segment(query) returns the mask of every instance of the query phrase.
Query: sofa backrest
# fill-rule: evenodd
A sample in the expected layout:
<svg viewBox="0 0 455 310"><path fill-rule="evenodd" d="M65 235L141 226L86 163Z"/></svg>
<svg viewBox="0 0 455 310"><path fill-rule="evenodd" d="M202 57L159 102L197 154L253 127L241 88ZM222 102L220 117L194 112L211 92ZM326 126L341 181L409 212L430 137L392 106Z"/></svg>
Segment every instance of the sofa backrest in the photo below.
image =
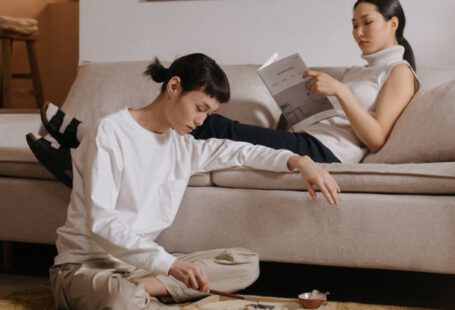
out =
<svg viewBox="0 0 455 310"><path fill-rule="evenodd" d="M85 122L93 122L123 107L141 107L151 102L159 93L161 85L142 75L149 62L135 62L95 63L80 65L76 80L73 84L71 89L63 106L64 110ZM231 65L223 67L229 79L232 91L231 102L221 105L219 113L246 123L269 127L275 126L280 114L279 110L272 98L257 74L258 65Z"/></svg>
<svg viewBox="0 0 455 310"><path fill-rule="evenodd" d="M92 124L102 117L127 106L132 107L140 107L149 103L159 94L160 86L142 74L150 62L144 61L137 61L133 62L93 63L80 65L77 77L63 105L64 110L84 121ZM275 127L280 116L280 112L273 99L260 79L257 73L258 65L224 65L223 67L229 79L231 86L231 101L221 106L220 113L241 122L266 127ZM422 82L423 87L430 87L455 77L455 69L419 68L418 72ZM340 77L346 68L313 68L327 72L336 77Z"/></svg>

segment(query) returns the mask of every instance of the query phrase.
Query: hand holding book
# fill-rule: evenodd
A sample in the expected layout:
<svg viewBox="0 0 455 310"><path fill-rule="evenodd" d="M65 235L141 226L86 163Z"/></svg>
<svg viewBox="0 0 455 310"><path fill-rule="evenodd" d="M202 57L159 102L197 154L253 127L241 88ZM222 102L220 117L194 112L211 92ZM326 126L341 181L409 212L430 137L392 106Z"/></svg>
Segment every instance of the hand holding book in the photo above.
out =
<svg viewBox="0 0 455 310"><path fill-rule="evenodd" d="M292 131L298 132L303 131L305 127L319 121L336 115L337 113L330 102L327 97L313 94L306 86L315 79L309 76L304 78L304 71L310 71L301 58L299 54L294 54L282 59L278 60L278 55L275 53L258 71L259 75L277 103Z"/></svg>
<svg viewBox="0 0 455 310"><path fill-rule="evenodd" d="M326 73L318 71L314 71L308 70L310 71L304 71L303 78L308 78L306 77L312 78L307 85L307 89L311 92L316 95L323 96L336 96L339 94L340 88L344 86L341 82L334 78L330 75Z"/></svg>

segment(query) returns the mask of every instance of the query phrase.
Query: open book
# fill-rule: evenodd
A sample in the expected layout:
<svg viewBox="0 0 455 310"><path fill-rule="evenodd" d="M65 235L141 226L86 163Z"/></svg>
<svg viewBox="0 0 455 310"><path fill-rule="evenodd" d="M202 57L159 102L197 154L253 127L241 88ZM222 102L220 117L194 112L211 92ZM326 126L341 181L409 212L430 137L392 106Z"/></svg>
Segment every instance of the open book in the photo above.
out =
<svg viewBox="0 0 455 310"><path fill-rule="evenodd" d="M309 70L298 53L289 56L278 60L278 55L276 52L263 66L258 69L258 73L261 78L275 100L282 112L292 131L296 132L300 132L308 126L321 120L337 115L337 113L327 97L315 95L309 92L306 87L307 83L311 80L311 77L303 78L303 74L305 70Z"/></svg>

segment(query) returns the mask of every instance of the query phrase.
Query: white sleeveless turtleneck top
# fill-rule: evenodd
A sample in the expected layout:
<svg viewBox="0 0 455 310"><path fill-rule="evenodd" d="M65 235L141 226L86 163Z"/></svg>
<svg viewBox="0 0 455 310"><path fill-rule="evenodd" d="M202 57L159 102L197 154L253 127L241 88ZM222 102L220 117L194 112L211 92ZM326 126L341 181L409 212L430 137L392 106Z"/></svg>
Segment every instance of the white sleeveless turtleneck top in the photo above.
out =
<svg viewBox="0 0 455 310"><path fill-rule="evenodd" d="M376 100L382 87L393 67L399 64L407 64L412 69L410 65L403 57L405 49L401 45L396 45L385 49L370 55L362 55L362 58L367 61L367 65L363 66L354 66L346 71L341 81L349 88L358 101L370 115L374 116L376 108ZM367 152L367 149L355 134L348 119L336 97L328 97L337 111L338 115L311 125L306 128L305 131L316 138L321 142L343 163L356 163L360 162Z"/></svg>

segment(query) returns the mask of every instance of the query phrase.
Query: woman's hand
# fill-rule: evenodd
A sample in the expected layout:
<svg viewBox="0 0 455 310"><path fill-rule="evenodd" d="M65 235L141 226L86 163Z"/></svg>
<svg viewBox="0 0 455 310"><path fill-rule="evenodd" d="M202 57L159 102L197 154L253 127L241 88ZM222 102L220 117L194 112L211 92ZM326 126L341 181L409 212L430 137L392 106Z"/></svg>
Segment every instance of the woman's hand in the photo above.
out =
<svg viewBox="0 0 455 310"><path fill-rule="evenodd" d="M338 193L341 191L337 183L334 179L328 172L313 161L310 157L306 156L292 155L288 160L288 166L289 170L298 169L309 194L314 202L316 199L316 194L315 189L319 189L323 194L327 201L333 205L338 205L339 203Z"/></svg>
<svg viewBox="0 0 455 310"><path fill-rule="evenodd" d="M209 293L209 281L207 276L204 271L200 265L188 262L182 261L178 259L172 264L170 269L169 274L178 280L182 282L188 287L199 291L205 293Z"/></svg>
<svg viewBox="0 0 455 310"><path fill-rule="evenodd" d="M337 96L345 85L339 81L328 74L323 72L315 71L305 71L303 77L311 77L311 79L307 85L307 89L314 94L322 96Z"/></svg>

